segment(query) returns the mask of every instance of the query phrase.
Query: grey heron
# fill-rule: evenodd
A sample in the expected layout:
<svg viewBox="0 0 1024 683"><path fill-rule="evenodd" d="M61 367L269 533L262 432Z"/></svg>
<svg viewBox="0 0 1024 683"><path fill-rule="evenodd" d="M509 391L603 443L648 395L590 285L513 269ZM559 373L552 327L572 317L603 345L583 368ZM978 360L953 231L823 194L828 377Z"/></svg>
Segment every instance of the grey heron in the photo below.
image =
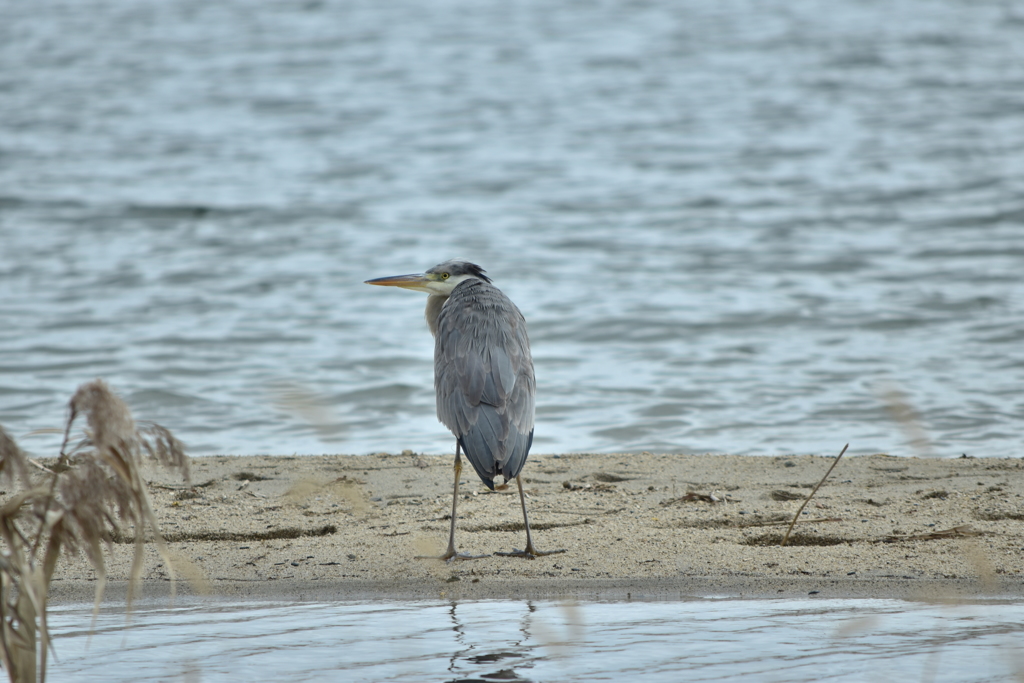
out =
<svg viewBox="0 0 1024 683"><path fill-rule="evenodd" d="M535 376L524 317L514 303L494 285L479 265L460 260L448 260L420 274L395 276L368 280L367 284L399 287L427 293L426 320L435 339L434 366L437 416L456 436L455 472L449 543L446 552L437 559L476 559L480 557L457 552L455 546L456 517L461 465L460 450L464 452L483 483L494 491L494 477L501 474L506 482L515 477L519 491L526 533L526 549L497 555L533 558L566 550L539 551L533 543L520 474L533 441L535 406Z"/></svg>

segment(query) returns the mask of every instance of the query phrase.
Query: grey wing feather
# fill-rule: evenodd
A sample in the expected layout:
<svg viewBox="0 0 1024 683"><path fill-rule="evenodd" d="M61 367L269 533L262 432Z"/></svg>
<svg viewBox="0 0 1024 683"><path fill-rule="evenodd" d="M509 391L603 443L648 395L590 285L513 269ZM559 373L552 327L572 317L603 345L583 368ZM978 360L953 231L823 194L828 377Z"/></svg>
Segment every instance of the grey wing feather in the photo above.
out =
<svg viewBox="0 0 1024 683"><path fill-rule="evenodd" d="M456 287L438 315L435 342L435 384L438 418L455 434L472 465L486 485L493 489L493 478L500 474L508 481L520 473L532 444L535 404L535 379L524 317L512 302L496 288L480 280L469 280Z"/></svg>

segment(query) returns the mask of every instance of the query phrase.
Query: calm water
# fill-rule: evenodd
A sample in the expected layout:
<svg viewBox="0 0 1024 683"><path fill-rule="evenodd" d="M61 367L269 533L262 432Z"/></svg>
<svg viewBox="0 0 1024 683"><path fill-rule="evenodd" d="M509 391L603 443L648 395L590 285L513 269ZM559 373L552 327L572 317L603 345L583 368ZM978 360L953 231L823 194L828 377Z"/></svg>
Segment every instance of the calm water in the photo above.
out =
<svg viewBox="0 0 1024 683"><path fill-rule="evenodd" d="M1024 397L1024 9L1003 1L816 2L808 1L459 2L103 0L77 2L0 0L0 421L29 451L53 455L59 437L28 433L61 425L64 405L77 384L102 375L121 391L140 417L163 422L188 443L193 453L450 452L454 441L434 418L430 337L422 321L423 295L364 286L366 278L418 271L453 255L479 261L522 308L530 324L538 372L537 451L634 450L833 453L850 440L852 453L913 451L878 399L879 387L899 386L918 411L938 455L1020 456Z"/></svg>
<svg viewBox="0 0 1024 683"><path fill-rule="evenodd" d="M1009 680L1024 673L1021 604L997 602L944 606L888 600L767 600L699 599L684 602L582 603L491 601L452 603L438 601L306 604L242 603L141 608L127 625L123 612L103 612L90 636L91 605L57 608L51 618L57 656L50 678L54 681L463 681L703 681L748 680L779 682L816 681L925 681L965 683Z"/></svg>

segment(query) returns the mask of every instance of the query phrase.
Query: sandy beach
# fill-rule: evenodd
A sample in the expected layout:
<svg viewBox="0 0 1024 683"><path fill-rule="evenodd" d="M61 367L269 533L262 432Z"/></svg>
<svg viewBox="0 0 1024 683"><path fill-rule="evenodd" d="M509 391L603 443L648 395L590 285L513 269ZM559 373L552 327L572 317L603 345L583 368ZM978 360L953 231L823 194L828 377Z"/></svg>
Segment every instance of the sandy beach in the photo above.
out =
<svg viewBox="0 0 1024 683"><path fill-rule="evenodd" d="M778 543L795 511L828 468L834 456L765 457L636 453L532 455L523 473L535 542L543 550L564 548L567 552L531 560L496 556L450 563L415 557L441 553L448 538L453 456L406 453L363 456L212 456L193 459L190 484L154 468L148 472L154 506L175 561L177 594L281 599L478 598L661 599L700 595L949 598L971 595L1024 596L1024 459L923 459L879 455L844 458L805 509L786 548ZM525 538L516 488L490 493L466 465L460 497L457 542L460 551L481 555L523 547ZM53 601L92 600L97 578L84 559L61 562L51 587ZM130 528L114 547L108 570L107 601L123 600L132 550ZM159 598L171 593L170 573L151 542L147 544L142 596Z"/></svg>

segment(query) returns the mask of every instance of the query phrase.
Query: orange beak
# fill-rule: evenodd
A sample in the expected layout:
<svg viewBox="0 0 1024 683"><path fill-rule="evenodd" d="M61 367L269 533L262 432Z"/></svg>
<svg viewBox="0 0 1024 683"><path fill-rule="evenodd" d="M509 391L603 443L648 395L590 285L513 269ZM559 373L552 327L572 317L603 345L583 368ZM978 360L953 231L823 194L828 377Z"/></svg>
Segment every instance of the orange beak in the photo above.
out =
<svg viewBox="0 0 1024 683"><path fill-rule="evenodd" d="M424 274L409 274L404 275L385 277L365 281L365 284L384 286L392 286L421 291L427 291L427 285L431 282Z"/></svg>

